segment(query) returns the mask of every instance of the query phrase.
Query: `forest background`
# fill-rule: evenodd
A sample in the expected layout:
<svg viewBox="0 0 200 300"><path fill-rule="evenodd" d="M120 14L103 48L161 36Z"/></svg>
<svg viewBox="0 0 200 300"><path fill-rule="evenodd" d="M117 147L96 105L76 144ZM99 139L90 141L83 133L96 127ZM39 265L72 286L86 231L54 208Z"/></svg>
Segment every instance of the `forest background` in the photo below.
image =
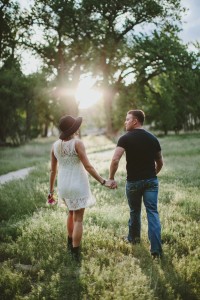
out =
<svg viewBox="0 0 200 300"><path fill-rule="evenodd" d="M122 128L126 111L133 108L139 108L145 111L147 124L165 134L171 131L178 133L182 130L186 131L199 130L200 124L200 96L199 41L194 42L192 46L184 43L180 37L183 16L187 13L180 0L106 1L85 0L81 1L72 0L66 1L42 1L38 0L26 1L30 5L23 6L16 1L2 0L0 6L0 116L1 120L0 141L1 145L10 144L18 145L38 136L46 136L52 133L53 128L57 126L60 116L64 114L83 115L85 129L92 128L100 129L109 136L117 134ZM23 58L26 53L31 53L31 57L38 61L40 66L36 72L27 75L23 71ZM80 83L85 77L88 81L90 93L85 91L86 85L80 89ZM88 104L87 109L81 110L81 103L83 96Z"/></svg>

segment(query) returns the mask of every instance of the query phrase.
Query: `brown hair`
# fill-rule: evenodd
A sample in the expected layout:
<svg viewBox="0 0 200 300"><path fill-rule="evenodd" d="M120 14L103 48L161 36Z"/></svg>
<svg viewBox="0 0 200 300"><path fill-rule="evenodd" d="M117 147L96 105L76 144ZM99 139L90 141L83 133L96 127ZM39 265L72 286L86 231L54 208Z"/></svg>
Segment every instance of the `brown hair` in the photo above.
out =
<svg viewBox="0 0 200 300"><path fill-rule="evenodd" d="M131 114L133 117L137 118L140 123L143 124L145 119L145 113L141 110L131 110L127 112L127 114Z"/></svg>

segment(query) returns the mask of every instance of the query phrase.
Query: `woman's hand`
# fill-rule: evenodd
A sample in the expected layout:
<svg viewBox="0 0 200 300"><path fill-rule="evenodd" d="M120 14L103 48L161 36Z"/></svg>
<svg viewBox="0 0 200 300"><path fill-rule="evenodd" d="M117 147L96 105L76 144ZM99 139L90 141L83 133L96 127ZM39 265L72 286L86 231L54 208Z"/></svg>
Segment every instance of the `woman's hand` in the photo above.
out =
<svg viewBox="0 0 200 300"><path fill-rule="evenodd" d="M106 180L105 186L111 189L116 189L117 187L117 182L114 180L108 179L110 180Z"/></svg>

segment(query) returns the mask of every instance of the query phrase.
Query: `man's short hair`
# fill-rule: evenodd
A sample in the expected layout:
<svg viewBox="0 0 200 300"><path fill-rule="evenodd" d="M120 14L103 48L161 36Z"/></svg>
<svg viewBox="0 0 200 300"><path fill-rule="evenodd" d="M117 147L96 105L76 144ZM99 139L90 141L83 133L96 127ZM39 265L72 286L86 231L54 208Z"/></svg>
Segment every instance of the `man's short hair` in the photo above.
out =
<svg viewBox="0 0 200 300"><path fill-rule="evenodd" d="M143 124L145 119L145 113L141 110L131 110L127 112L127 114L131 114L133 117L137 118L140 123Z"/></svg>

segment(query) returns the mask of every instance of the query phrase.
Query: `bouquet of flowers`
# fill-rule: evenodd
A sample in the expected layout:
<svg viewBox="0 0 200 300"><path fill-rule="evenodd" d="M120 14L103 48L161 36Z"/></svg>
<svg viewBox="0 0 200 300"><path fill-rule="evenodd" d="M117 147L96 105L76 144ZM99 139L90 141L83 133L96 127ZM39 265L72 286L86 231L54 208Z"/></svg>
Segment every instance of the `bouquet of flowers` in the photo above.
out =
<svg viewBox="0 0 200 300"><path fill-rule="evenodd" d="M52 206L56 204L57 202L54 197L53 194L53 192L51 192L48 194L47 203L48 205Z"/></svg>

